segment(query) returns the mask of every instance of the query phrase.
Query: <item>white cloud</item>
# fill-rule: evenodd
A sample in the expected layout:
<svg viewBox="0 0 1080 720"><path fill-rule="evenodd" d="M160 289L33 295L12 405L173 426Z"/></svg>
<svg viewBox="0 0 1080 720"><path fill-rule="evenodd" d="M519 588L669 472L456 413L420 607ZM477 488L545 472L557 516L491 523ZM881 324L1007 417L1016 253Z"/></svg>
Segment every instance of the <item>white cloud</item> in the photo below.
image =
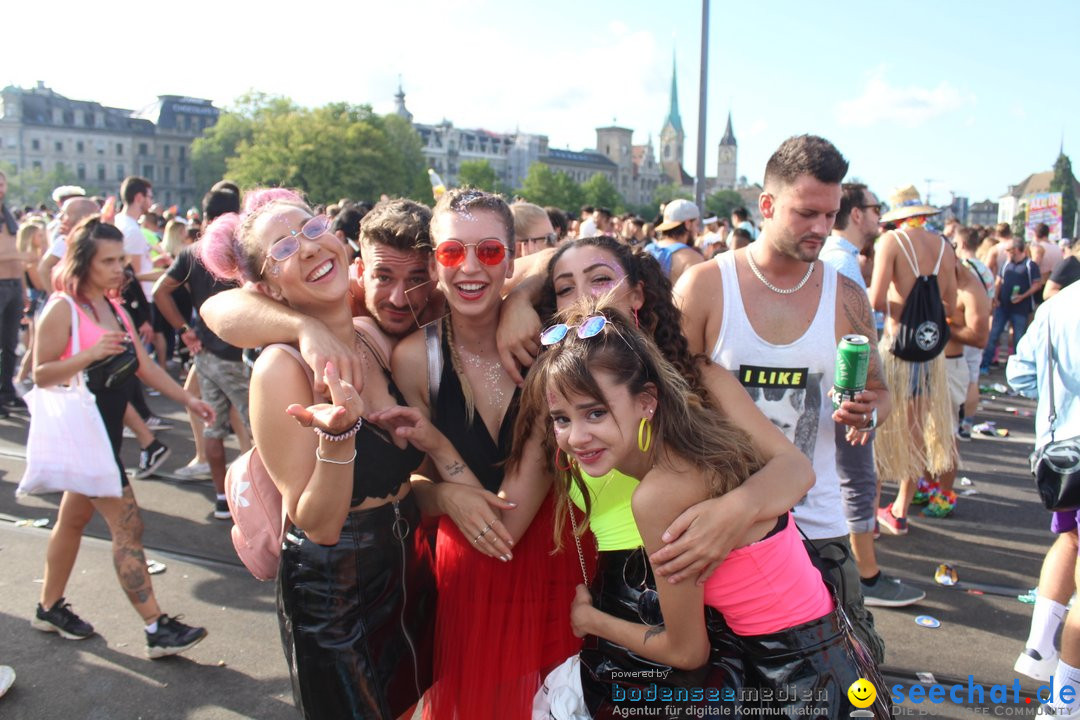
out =
<svg viewBox="0 0 1080 720"><path fill-rule="evenodd" d="M868 127L883 123L893 123L910 128L918 127L930 119L974 104L975 98L972 93L955 87L944 79L933 88L916 85L898 86L891 85L886 77L884 68L877 68L869 73L865 86L861 95L853 99L842 101L836 105L836 116L840 124L851 127Z"/></svg>

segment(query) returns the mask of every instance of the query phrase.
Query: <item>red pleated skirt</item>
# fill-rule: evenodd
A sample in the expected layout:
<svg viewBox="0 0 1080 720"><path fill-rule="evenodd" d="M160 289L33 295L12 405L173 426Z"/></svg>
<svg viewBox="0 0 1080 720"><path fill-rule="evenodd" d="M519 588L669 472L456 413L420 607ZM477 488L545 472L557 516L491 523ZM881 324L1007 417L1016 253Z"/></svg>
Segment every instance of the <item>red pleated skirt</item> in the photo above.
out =
<svg viewBox="0 0 1080 720"><path fill-rule="evenodd" d="M571 633L570 608L576 585L582 582L582 572L568 522L561 552L553 553L553 496L549 493L530 526L513 550L515 558L507 563L483 555L472 547L471 538L465 538L449 517L440 518L436 551L436 573L438 588L433 685L424 698L425 720L529 720L533 698L547 672L580 649L581 641ZM587 559L595 554L587 549Z"/></svg>

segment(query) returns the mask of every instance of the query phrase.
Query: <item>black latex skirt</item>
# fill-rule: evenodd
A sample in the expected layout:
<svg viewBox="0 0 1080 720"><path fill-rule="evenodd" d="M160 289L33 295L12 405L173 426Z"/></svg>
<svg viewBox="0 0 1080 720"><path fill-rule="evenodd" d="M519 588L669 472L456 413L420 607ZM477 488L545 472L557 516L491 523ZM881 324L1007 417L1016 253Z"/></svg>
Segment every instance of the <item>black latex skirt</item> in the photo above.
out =
<svg viewBox="0 0 1080 720"><path fill-rule="evenodd" d="M338 544L324 547L307 539L302 530L292 527L284 540L278 579L278 611L283 647L290 667L295 703L305 719L343 718L393 720L409 709L430 686L436 592L430 543L420 525L420 512L411 494L400 502L348 514Z"/></svg>
<svg viewBox="0 0 1080 720"><path fill-rule="evenodd" d="M627 711L643 714L642 708L649 708L648 716L662 718L709 717L713 715L701 713L703 708L722 706L729 711L737 703L731 700L709 700L704 693L727 693L728 697L737 697L742 683L742 663L734 637L714 610L705 608L712 650L709 664L692 671L679 670L646 659L617 644L592 635L585 637L580 655L582 688L586 704L593 718L623 717ZM597 572L590 588L594 607L618 618L639 624L638 598L642 590L627 586L622 569L632 554L643 552L639 549L631 551L607 551L599 553ZM655 589L655 581L649 568L645 585ZM662 700L663 692L671 692L674 699Z"/></svg>

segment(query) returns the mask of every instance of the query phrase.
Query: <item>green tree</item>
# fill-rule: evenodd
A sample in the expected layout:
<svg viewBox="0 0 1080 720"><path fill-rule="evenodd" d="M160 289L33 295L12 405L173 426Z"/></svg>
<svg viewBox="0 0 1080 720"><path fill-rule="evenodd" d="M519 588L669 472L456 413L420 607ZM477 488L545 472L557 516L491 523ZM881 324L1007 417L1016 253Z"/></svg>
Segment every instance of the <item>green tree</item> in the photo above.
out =
<svg viewBox="0 0 1080 720"><path fill-rule="evenodd" d="M389 140L389 146L397 155L396 161L402 169L402 190L400 195L428 205L432 203L432 190L427 174L427 169L422 150L423 144L420 136L410 122L395 114L390 114L379 117Z"/></svg>
<svg viewBox="0 0 1080 720"><path fill-rule="evenodd" d="M654 204L659 205L668 203L672 200L678 198L693 200L691 192L679 186L672 184L665 184L657 187L654 192L653 196Z"/></svg>
<svg viewBox="0 0 1080 720"><path fill-rule="evenodd" d="M622 211L624 203L622 197L612 182L603 173L597 173L581 184L581 189L584 193L585 203L598 207L606 207L617 213Z"/></svg>
<svg viewBox="0 0 1080 720"><path fill-rule="evenodd" d="M518 193L528 201L543 206L553 205L570 212L572 217L576 217L578 209L584 202L584 193L581 187L565 173L553 171L549 166L541 162L536 162L531 165Z"/></svg>
<svg viewBox="0 0 1080 720"><path fill-rule="evenodd" d="M1012 223L1013 237L1026 238L1027 203L1025 203L1019 205L1018 209L1013 218Z"/></svg>
<svg viewBox="0 0 1080 720"><path fill-rule="evenodd" d="M198 192L208 190L212 185L226 176L227 160L236 154L238 146L243 142L251 143L256 125L273 117L297 111L298 107L287 98L253 92L240 96L233 106L220 115L217 122L192 143L191 160L193 174Z"/></svg>
<svg viewBox="0 0 1080 720"><path fill-rule="evenodd" d="M458 184L463 187L468 186L496 193L502 192L503 188L497 177L494 169L487 159L469 160L461 162L457 175Z"/></svg>
<svg viewBox="0 0 1080 720"><path fill-rule="evenodd" d="M242 139L236 147L235 154L226 160L227 174L243 187L266 185L293 187L302 190L315 202L332 202L343 197L358 200L374 200L384 193L391 196L416 196L420 193L423 163L418 138L412 139L397 122L374 114L369 106L334 103L315 109L292 109L287 112L265 114L255 118L250 139Z"/></svg>
<svg viewBox="0 0 1080 720"><path fill-rule="evenodd" d="M728 218L733 210L744 205L743 200L739 193L733 190L720 190L707 197L705 201L706 210L707 214L714 215L720 218Z"/></svg>
<svg viewBox="0 0 1080 720"><path fill-rule="evenodd" d="M47 171L35 168L19 171L11 163L1 163L0 167L7 177L7 191L3 202L11 209L28 205L37 207L44 202L52 208L51 195L54 188L63 185L82 185L90 195L102 194L105 189L77 179L76 174L66 167Z"/></svg>
<svg viewBox="0 0 1080 720"><path fill-rule="evenodd" d="M1051 192L1062 192L1062 215L1063 227L1062 231L1064 237L1074 237L1074 226L1077 210L1077 200L1075 190L1076 180L1073 174L1069 157L1062 152L1057 159L1053 168L1054 172L1049 188Z"/></svg>

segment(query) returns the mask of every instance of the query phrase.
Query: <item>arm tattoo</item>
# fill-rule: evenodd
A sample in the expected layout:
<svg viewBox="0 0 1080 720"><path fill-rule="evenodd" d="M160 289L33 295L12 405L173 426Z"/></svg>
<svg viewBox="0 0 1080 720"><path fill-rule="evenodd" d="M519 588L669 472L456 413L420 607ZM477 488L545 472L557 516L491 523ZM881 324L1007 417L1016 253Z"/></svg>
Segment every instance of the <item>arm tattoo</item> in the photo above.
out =
<svg viewBox="0 0 1080 720"><path fill-rule="evenodd" d="M868 376L868 386L884 387L885 383L881 371L881 363L877 348L877 333L872 311L867 293L852 280L842 275L838 275L843 310L852 333L863 335L869 339L871 348Z"/></svg>
<svg viewBox="0 0 1080 720"><path fill-rule="evenodd" d="M662 624L657 626L651 627L645 632L644 636L643 643L647 643L649 639L650 639L663 633L666 632L666 627Z"/></svg>
<svg viewBox="0 0 1080 720"><path fill-rule="evenodd" d="M462 474L466 468L462 462L456 460L444 466L448 476L453 477Z"/></svg>

